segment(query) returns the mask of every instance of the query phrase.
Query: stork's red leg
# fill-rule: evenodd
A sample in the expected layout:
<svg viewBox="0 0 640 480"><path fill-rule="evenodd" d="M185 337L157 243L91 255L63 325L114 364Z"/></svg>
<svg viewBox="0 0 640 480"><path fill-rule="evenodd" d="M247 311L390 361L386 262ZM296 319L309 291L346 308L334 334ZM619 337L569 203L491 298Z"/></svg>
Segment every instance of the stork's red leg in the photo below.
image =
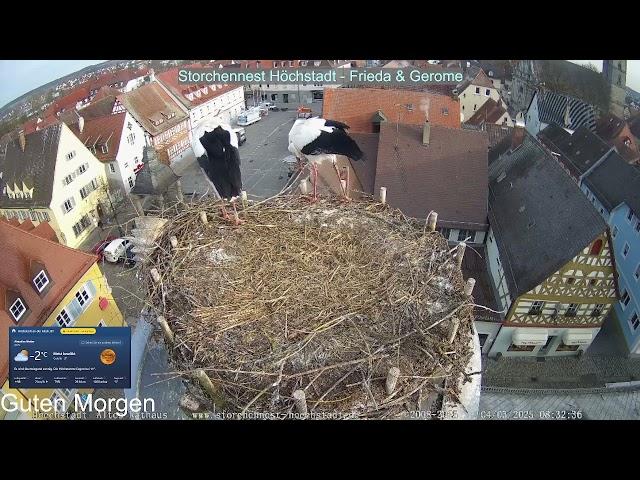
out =
<svg viewBox="0 0 640 480"><path fill-rule="evenodd" d="M224 204L220 206L222 214L222 216L225 220L229 220L230 218L226 209L224 205Z"/></svg>

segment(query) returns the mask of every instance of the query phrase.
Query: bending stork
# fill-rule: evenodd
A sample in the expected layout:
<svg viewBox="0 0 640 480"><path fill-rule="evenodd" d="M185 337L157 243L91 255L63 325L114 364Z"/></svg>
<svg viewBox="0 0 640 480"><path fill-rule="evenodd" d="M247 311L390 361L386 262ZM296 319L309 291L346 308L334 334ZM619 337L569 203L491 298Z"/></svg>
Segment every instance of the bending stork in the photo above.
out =
<svg viewBox="0 0 640 480"><path fill-rule="evenodd" d="M192 146L202 172L212 188L214 195L221 199L230 200L234 209L235 217L237 224L237 213L234 201L239 196L242 189L242 185L237 135L229 125L220 122L215 118L205 122L198 127L193 135ZM228 220L229 216L223 204L221 208L223 217Z"/></svg>
<svg viewBox="0 0 640 480"><path fill-rule="evenodd" d="M341 122L315 117L307 119L297 119L289 133L289 151L300 161L304 158L310 166L313 186L313 201L317 201L317 164L322 162L327 154L332 155L332 163L336 165L336 155L344 155L356 161L364 159L364 155L357 144L346 132L349 126Z"/></svg>

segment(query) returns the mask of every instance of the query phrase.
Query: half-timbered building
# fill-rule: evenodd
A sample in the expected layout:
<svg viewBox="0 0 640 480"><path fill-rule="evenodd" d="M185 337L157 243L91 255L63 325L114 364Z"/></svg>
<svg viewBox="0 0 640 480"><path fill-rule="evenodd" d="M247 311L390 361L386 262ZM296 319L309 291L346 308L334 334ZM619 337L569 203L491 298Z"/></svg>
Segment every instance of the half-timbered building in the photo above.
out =
<svg viewBox="0 0 640 480"><path fill-rule="evenodd" d="M487 260L499 307L504 317L501 328L488 356L548 356L575 355L587 349L594 339L617 297L614 257L611 248L612 243L607 225L573 180L546 149L531 135L526 134L521 144L503 154L489 166L489 222L491 226L487 238Z"/></svg>

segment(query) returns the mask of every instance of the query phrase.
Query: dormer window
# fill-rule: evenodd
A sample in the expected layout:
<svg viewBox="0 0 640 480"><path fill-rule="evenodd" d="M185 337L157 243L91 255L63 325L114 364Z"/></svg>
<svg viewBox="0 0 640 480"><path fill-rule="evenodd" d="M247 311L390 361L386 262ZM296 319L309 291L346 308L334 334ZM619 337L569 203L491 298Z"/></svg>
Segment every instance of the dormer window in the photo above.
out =
<svg viewBox="0 0 640 480"><path fill-rule="evenodd" d="M23 316L27 309L21 298L17 298L10 307L10 312L12 316L16 322Z"/></svg>
<svg viewBox="0 0 640 480"><path fill-rule="evenodd" d="M75 157L76 153L75 151L71 151L66 155L66 159L69 160L73 159Z"/></svg>
<svg viewBox="0 0 640 480"><path fill-rule="evenodd" d="M33 283L38 293L41 293L46 287L50 282L46 273L44 270L40 270L40 271L35 277L33 280Z"/></svg>
<svg viewBox="0 0 640 480"><path fill-rule="evenodd" d="M108 153L108 145L104 144L100 146L101 150L102 153L104 154Z"/></svg>

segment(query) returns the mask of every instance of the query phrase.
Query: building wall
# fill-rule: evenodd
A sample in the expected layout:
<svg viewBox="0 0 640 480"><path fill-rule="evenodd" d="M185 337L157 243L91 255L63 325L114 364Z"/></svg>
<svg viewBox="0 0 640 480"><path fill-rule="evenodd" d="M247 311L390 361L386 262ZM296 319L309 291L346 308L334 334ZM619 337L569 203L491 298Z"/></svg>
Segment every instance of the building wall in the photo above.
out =
<svg viewBox="0 0 640 480"><path fill-rule="evenodd" d="M525 128L531 135L535 136L543 129L548 125L540 121L540 117L538 105L537 93L536 93L532 102L525 116Z"/></svg>
<svg viewBox="0 0 640 480"><path fill-rule="evenodd" d="M505 357L540 356L575 356L589 347L583 345L579 346L577 351L558 351L557 349L562 342L563 335L567 332L591 332L593 338L595 338L601 328L551 328L547 329L548 335L551 339L546 347L543 345L535 345L531 351L509 351L513 341L513 336L519 327L507 326L502 326L489 352L489 357L496 357L500 354Z"/></svg>
<svg viewBox="0 0 640 480"><path fill-rule="evenodd" d="M460 104L461 117L462 121L471 118L477 109L478 109L490 98L497 102L500 100L500 95L497 88L491 88L470 84L464 91L460 93L458 97ZM476 89L479 89L480 93L476 93ZM487 96L487 90L489 93Z"/></svg>
<svg viewBox="0 0 640 480"><path fill-rule="evenodd" d="M506 281L503 265L499 254L495 237L492 229L490 228L487 235L486 248L487 246L487 258L488 268L493 285L497 294L497 301L500 309L504 310L508 309L512 301Z"/></svg>
<svg viewBox="0 0 640 480"><path fill-rule="evenodd" d="M105 194L100 187L89 195L83 200L79 191L94 179L101 185L106 184L105 165L101 163L63 123L61 132L56 165L53 181L52 199L49 207L55 220L52 224L61 242L68 246L75 248L82 243L97 225L99 204L104 212L108 207L102 203ZM78 172L78 168L84 164L88 164L87 170L83 173L79 174L67 185L63 185L63 179L74 172ZM74 232L73 226L86 216L90 224L78 235ZM63 209L63 203L70 198L74 198L75 206L66 214ZM65 157L71 152L75 152L74 157L69 160Z"/></svg>
<svg viewBox="0 0 640 480"><path fill-rule="evenodd" d="M640 218L635 213L630 221L628 220L629 208L625 203L612 211L608 220L612 233L618 278L619 289L621 297L627 292L630 298L626 306L619 302L615 304L616 315L620 323L630 354L634 355L640 355L640 325L634 329L630 322L634 314L640 315L640 277L635 277L636 269L640 268L640 233L639 226ZM625 245L629 245L629 251L627 257L623 256Z"/></svg>
<svg viewBox="0 0 640 480"><path fill-rule="evenodd" d="M602 249L598 255L590 255L591 243L570 261L535 288L521 295L511 304L500 333L490 352L490 357L501 353L505 355L575 355L587 349L589 345L582 345L575 351L560 351L556 350L561 344L561 337L556 338L545 348L535 348L528 351L509 351L513 330L504 327L525 328L537 328L548 330L550 335L561 334L550 332L579 331L594 331L593 339L599 330L603 321L616 301L615 276L610 248L607 235L603 233L596 240L602 241ZM577 306L574 317L568 315L571 303ZM539 311L533 310L534 302L543 302Z"/></svg>
<svg viewBox="0 0 640 480"><path fill-rule="evenodd" d="M198 125L211 119L216 118L220 121L229 124L234 123L239 113L245 109L244 88L240 86L232 90L209 100L202 104L192 108L189 112L190 118L190 130L194 131Z"/></svg>
<svg viewBox="0 0 640 480"><path fill-rule="evenodd" d="M496 322L483 321L475 320L474 324L478 333L482 350L482 355L487 355L490 351L493 344L497 338L501 328L501 324Z"/></svg>
<svg viewBox="0 0 640 480"><path fill-rule="evenodd" d="M534 61L530 60L520 60L514 70L512 77L510 101L512 108L516 111L522 111L528 108L529 104L534 93L534 86L536 82L535 74L533 65Z"/></svg>
<svg viewBox="0 0 640 480"><path fill-rule="evenodd" d="M454 244L464 241L468 244L482 244L485 239L486 231L473 229L461 229L449 228L447 229L439 228L439 230L445 237L449 243Z"/></svg>
<svg viewBox="0 0 640 480"><path fill-rule="evenodd" d="M115 162L112 162L115 172L111 172L109 165L105 165L107 177L112 181L115 180L115 182L125 193L129 193L132 187L129 182L130 177L134 183L136 175L134 172L135 165L142 162L143 151L145 144L145 136L144 131L128 112L125 116L123 129ZM131 134L134 135L132 143L128 139Z"/></svg>
<svg viewBox="0 0 640 480"><path fill-rule="evenodd" d="M93 293L88 303L83 306L82 312L71 326L78 327L96 327L101 324L105 327L126 326L124 319L111 294L111 290L97 263L94 263L82 277L73 287L48 317L42 326L59 326L55 319L64 308L77 301L75 296L77 292L85 287ZM80 389L65 393L60 389L10 389L8 379L2 387L2 393L10 393L28 400L37 396L39 399L50 398L55 393L65 399L72 400L75 394L92 393L93 389ZM29 413L6 413L0 407L0 419L19 418L30 418ZM108 304L103 311L99 305L101 297L108 299Z"/></svg>

